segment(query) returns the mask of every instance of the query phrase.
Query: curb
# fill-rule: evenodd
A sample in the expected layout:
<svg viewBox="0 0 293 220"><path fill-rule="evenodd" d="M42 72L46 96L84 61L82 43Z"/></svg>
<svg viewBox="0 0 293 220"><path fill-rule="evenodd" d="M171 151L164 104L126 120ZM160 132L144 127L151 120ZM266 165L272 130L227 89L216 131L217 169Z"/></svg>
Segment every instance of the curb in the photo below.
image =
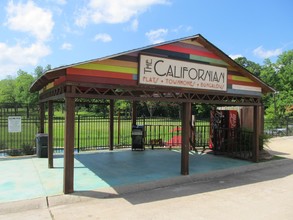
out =
<svg viewBox="0 0 293 220"><path fill-rule="evenodd" d="M144 191L173 186L198 182L208 181L210 180L228 176L265 169L277 166L293 165L293 159L281 159L271 161L252 164L238 167L221 170L217 170L206 173L198 174L193 174L185 176L181 176L149 182L135 184L124 186L101 188L97 190L75 192L71 194L63 195L65 194L20 201L4 203L0 203L0 215L25 211L37 209L45 209L61 205L69 204L86 201L93 199L97 199L121 197L122 195Z"/></svg>

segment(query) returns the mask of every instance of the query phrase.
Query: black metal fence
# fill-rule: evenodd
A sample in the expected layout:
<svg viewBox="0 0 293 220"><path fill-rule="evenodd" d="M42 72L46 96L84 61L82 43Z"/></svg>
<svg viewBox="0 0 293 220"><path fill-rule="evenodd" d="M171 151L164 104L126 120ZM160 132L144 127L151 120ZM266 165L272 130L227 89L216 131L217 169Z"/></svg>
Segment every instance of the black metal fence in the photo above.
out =
<svg viewBox="0 0 293 220"><path fill-rule="evenodd" d="M8 117L0 117L0 156L3 156L7 154L12 155L17 155L22 153L26 154L30 154L33 153L35 144L35 136L38 132L39 120L38 118L32 118L22 117L21 120L21 125L20 132L9 132L8 125Z"/></svg>
<svg viewBox="0 0 293 220"><path fill-rule="evenodd" d="M223 128L216 128L218 129L214 129L213 133L211 136L211 147L215 153L216 154L224 154L233 157L247 160L251 160L252 158L253 142L253 133L254 132L243 129L237 128L239 129Z"/></svg>
<svg viewBox="0 0 293 220"><path fill-rule="evenodd" d="M35 150L35 138L39 128L39 117L21 117L21 132L8 132L8 117L0 117L0 156L27 154L32 154ZM83 151L97 150L109 148L109 118L82 116L75 117L75 148L76 152ZM148 147L156 148L163 147L175 147L181 145L181 120L169 118L147 118L143 117L137 119L137 124L144 126L145 134L144 144ZM242 130L233 131L219 131L217 135L221 136L222 133L234 132L236 138L226 138L225 143L220 143L225 147L221 147L219 151L216 147L215 152L224 152L229 155L235 157L248 158L252 155L246 153L251 150L244 147L248 145L251 146L251 132ZM130 148L132 143L131 134L131 130L132 126L130 118L126 118L114 117L114 144L115 148ZM196 125L193 129L192 136L190 142L194 150L201 148L204 150L210 146L210 129L209 120L197 120ZM293 119L277 123L268 121L265 122L265 133L271 135L293 135ZM64 138L64 118L53 117L53 144L55 152L63 152ZM45 133L47 133L48 122L45 119Z"/></svg>
<svg viewBox="0 0 293 220"><path fill-rule="evenodd" d="M271 120L265 120L264 127L264 133L270 136L292 136L293 134L293 118L291 118L287 117L287 118Z"/></svg>

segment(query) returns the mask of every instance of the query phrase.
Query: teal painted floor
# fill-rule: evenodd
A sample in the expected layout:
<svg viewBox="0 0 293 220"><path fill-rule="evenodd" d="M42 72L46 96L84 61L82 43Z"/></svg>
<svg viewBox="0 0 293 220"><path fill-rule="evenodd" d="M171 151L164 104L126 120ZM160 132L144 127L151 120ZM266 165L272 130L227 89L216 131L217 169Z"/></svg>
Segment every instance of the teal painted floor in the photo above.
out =
<svg viewBox="0 0 293 220"><path fill-rule="evenodd" d="M181 155L180 151L163 149L157 150L133 151L130 150L108 151L103 151L91 153L83 153L75 154L74 167L74 191L81 191L96 190L100 188L120 186L157 180L173 177L180 176ZM63 193L63 155L54 155L54 169L48 169L48 162L46 158L29 157L11 158L4 158L0 159L0 170L1 174L0 183L0 203L56 195ZM251 162L223 157L210 154L202 154L190 153L189 162L190 165L189 170L189 174L205 173L216 170L225 169L251 164Z"/></svg>

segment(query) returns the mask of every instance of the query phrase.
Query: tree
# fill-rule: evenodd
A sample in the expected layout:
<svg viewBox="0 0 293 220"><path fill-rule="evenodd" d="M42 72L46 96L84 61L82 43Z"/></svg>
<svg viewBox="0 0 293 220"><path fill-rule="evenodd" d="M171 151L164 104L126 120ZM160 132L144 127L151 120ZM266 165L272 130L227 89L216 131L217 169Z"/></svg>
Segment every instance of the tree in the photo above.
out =
<svg viewBox="0 0 293 220"><path fill-rule="evenodd" d="M265 59L265 63L261 72L261 78L267 83L277 90L277 93L268 98L268 107L266 111L267 118L276 119L281 119L287 116L287 112L286 109L293 105L293 49L282 53L277 59L276 63L272 63L269 59Z"/></svg>
<svg viewBox="0 0 293 220"><path fill-rule="evenodd" d="M255 76L259 77L260 75L261 69L262 69L260 65L252 61L248 60L246 59L248 58L243 57L239 57L235 59L234 60L234 61L241 65L241 66L245 68L255 75Z"/></svg>
<svg viewBox="0 0 293 220"><path fill-rule="evenodd" d="M15 79L14 92L14 98L16 102L21 103L25 103L30 105L38 103L37 102L37 93L30 93L29 89L32 84L34 81L34 77L31 75L19 69L17 78Z"/></svg>
<svg viewBox="0 0 293 220"><path fill-rule="evenodd" d="M16 102L14 94L15 82L11 77L7 77L9 78L0 81L0 103L14 103Z"/></svg>
<svg viewBox="0 0 293 220"><path fill-rule="evenodd" d="M42 66L38 66L36 67L34 72L33 75L36 79L40 77L42 75L47 71L51 69L51 65L47 65L44 69Z"/></svg>
<svg viewBox="0 0 293 220"><path fill-rule="evenodd" d="M284 52L279 56L275 66L278 77L279 82L278 89L280 91L289 91L293 90L293 50L288 51Z"/></svg>
<svg viewBox="0 0 293 220"><path fill-rule="evenodd" d="M260 77L264 82L273 87L273 88L278 90L279 86L279 81L277 72L276 65L269 60L270 59L265 59L264 62L264 66L263 64L261 72Z"/></svg>
<svg viewBox="0 0 293 220"><path fill-rule="evenodd" d="M145 102L144 102L147 108L151 118L152 116L153 118L154 111L156 110L157 106L157 102L153 101L147 101Z"/></svg>
<svg viewBox="0 0 293 220"><path fill-rule="evenodd" d="M123 112L125 117L130 116L131 107L131 103L130 101L122 100L119 100L115 101L115 108L116 110L121 112L123 115Z"/></svg>

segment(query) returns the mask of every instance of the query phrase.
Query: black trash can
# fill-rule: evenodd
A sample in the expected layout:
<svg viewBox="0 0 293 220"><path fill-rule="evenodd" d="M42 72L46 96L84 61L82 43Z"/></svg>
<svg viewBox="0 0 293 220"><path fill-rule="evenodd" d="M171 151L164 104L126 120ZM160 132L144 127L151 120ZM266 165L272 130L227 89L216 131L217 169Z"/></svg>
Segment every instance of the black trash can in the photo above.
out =
<svg viewBox="0 0 293 220"><path fill-rule="evenodd" d="M42 158L48 158L48 134L38 133L36 136L36 149L37 157Z"/></svg>
<svg viewBox="0 0 293 220"><path fill-rule="evenodd" d="M132 128L132 150L145 150L144 143L144 126L142 125L133 125Z"/></svg>

